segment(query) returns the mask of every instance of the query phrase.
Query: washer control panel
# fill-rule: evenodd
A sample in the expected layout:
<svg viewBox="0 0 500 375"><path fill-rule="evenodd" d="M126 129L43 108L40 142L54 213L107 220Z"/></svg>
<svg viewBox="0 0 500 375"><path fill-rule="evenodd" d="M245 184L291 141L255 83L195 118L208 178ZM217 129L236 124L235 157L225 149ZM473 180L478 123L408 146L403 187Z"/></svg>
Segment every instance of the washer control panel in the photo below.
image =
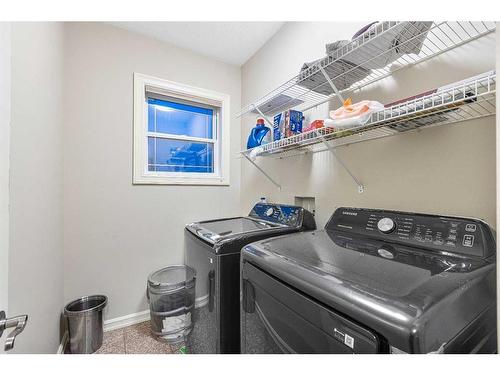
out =
<svg viewBox="0 0 500 375"><path fill-rule="evenodd" d="M264 203L257 203L253 208L249 216L264 220L269 221L276 223L281 224L292 226L300 226L302 222L303 208L296 206L281 205Z"/></svg>
<svg viewBox="0 0 500 375"><path fill-rule="evenodd" d="M392 211L352 208L338 208L324 228L328 230L339 230L377 238L389 242L395 242L447 252L474 256L487 257L494 254L496 247L493 234L488 225L482 221L473 219Z"/></svg>

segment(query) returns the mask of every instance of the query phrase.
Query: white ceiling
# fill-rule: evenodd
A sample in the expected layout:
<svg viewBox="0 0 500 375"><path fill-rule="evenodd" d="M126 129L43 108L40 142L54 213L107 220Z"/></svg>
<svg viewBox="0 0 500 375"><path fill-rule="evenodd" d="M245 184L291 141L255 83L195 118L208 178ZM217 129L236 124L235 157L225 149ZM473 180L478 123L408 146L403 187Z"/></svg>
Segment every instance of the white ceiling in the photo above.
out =
<svg viewBox="0 0 500 375"><path fill-rule="evenodd" d="M219 60L228 63L241 66L278 31L285 22L110 22L115 26L142 34Z"/></svg>

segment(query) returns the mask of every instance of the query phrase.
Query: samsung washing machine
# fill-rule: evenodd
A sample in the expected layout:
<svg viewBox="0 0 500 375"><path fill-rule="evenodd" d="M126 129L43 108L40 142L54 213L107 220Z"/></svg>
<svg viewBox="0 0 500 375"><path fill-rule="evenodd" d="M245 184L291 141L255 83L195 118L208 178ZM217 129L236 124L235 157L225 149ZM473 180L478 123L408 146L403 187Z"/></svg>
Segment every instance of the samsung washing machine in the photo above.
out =
<svg viewBox="0 0 500 375"><path fill-rule="evenodd" d="M313 215L301 207L277 204L257 203L248 216L205 221L186 225L185 233L186 264L196 270L196 297L193 329L187 339L188 350L193 353L240 353L240 254L242 247L249 243L263 239L296 232L317 229Z"/></svg>
<svg viewBox="0 0 500 375"><path fill-rule="evenodd" d="M324 230L289 235L248 244L242 252L242 353L493 353L497 352L496 333L496 246L493 232L485 222L475 219L367 209L340 208L335 211Z"/></svg>

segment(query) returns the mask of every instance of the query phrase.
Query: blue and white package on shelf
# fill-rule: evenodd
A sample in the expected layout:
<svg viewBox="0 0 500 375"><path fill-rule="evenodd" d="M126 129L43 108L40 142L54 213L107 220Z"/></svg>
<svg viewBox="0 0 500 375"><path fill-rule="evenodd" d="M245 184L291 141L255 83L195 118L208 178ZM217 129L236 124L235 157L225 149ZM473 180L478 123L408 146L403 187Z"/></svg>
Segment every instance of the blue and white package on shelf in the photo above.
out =
<svg viewBox="0 0 500 375"><path fill-rule="evenodd" d="M282 138L282 133L284 136L284 128L285 118L284 113L280 113L274 116L273 125L273 142Z"/></svg>
<svg viewBox="0 0 500 375"><path fill-rule="evenodd" d="M294 110L288 110L274 116L273 127L273 141L289 137L302 132L303 119L304 117L302 112Z"/></svg>

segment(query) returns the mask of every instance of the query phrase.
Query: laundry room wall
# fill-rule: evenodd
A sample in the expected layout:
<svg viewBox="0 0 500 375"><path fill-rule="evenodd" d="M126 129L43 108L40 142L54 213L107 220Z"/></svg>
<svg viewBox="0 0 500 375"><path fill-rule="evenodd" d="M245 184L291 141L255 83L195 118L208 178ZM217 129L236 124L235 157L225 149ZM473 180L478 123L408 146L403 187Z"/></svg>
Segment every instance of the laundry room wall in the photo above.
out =
<svg viewBox="0 0 500 375"><path fill-rule="evenodd" d="M147 310L145 292L148 273L165 266L184 262L183 231L185 224L194 221L238 214L240 210L240 162L235 157L240 145L240 122L234 115L240 107L241 83L240 68L217 61L107 24L87 23L70 23L66 26L66 103L64 137L64 200L65 300L92 293L102 293L110 297L106 320ZM229 94L231 102L231 143L230 186L153 186L132 184L133 116L133 72L140 73Z"/></svg>
<svg viewBox="0 0 500 375"><path fill-rule="evenodd" d="M281 191L273 185L248 162L242 158L242 213L247 212L255 201L264 196L275 202L293 203L295 196L315 196L318 227L323 227L336 207L351 206L470 216L482 218L495 227L496 223L495 162L495 117L491 117L427 129L417 132L340 147L336 152L365 186L365 193L359 194L353 181L329 152L277 160L260 159L256 162L283 186ZM304 62L309 62L324 56L325 44L341 39L350 39L356 31L367 23L305 23L286 23L242 68L242 103L246 105L259 98L297 74ZM353 97L354 101L369 99L387 103L485 72L495 68L495 33L413 67L397 72L389 78L366 87ZM256 116L246 115L242 117L241 149L245 146L250 129L254 126ZM333 101L305 115L309 118L327 118L329 106L336 109L341 103Z"/></svg>
<svg viewBox="0 0 500 375"><path fill-rule="evenodd" d="M63 304L63 216L62 207L63 163L62 146L63 128L62 118L64 97L63 92L64 32L62 23L12 23L11 32L11 118L10 141L10 227L8 290L8 316L27 314L29 318L26 328L16 339L14 348L10 353L55 353L59 347L60 320ZM2 338L2 345L6 335L7 331Z"/></svg>

